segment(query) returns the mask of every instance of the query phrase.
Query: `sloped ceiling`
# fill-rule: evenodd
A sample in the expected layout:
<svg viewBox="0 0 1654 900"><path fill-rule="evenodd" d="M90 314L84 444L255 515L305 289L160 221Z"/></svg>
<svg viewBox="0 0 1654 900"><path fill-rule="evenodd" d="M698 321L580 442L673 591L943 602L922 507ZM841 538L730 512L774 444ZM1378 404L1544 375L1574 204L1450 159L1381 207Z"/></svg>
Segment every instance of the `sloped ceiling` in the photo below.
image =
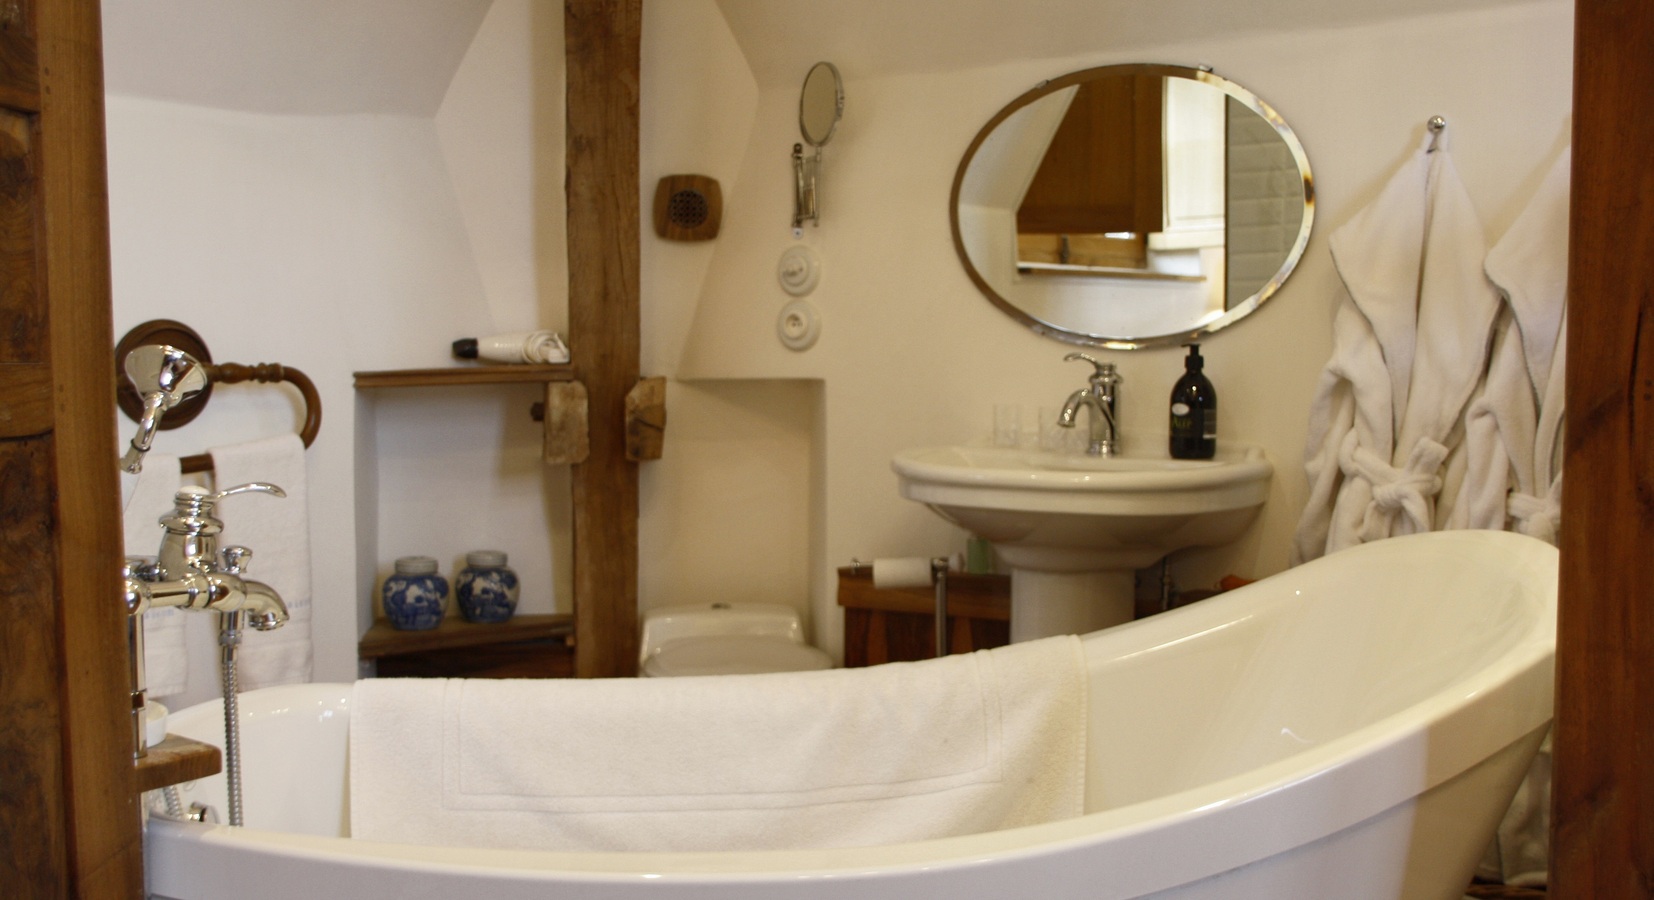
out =
<svg viewBox="0 0 1654 900"><path fill-rule="evenodd" d="M1513 3L1520 0L716 0L761 86L801 83L811 64L819 60L833 61L848 78L964 69L1030 58L1054 58L1161 45L1222 34L1325 27ZM1190 64L1196 60L1162 60Z"/></svg>
<svg viewBox="0 0 1654 900"><path fill-rule="evenodd" d="M490 0L103 0L106 79L109 92L255 112L310 114L365 113L433 115L490 4ZM1518 2L1512 0L963 0L716 0L760 85L797 84L813 62L827 58L852 78L979 67L1024 58L1053 58L1160 45L1224 33L1322 27Z"/></svg>
<svg viewBox="0 0 1654 900"><path fill-rule="evenodd" d="M321 115L359 113L434 115L488 8L491 0L102 0L106 89L111 93L253 112Z"/></svg>

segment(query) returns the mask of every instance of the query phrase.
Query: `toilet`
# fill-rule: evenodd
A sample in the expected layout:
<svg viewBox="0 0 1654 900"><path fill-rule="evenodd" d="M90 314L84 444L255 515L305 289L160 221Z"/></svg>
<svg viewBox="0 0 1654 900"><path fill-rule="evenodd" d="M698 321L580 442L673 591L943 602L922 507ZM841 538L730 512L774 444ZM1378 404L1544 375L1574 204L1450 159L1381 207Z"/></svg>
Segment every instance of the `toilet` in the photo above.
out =
<svg viewBox="0 0 1654 900"><path fill-rule="evenodd" d="M800 617L795 609L777 603L719 603L664 606L647 612L643 618L638 674L648 677L658 677L803 671L833 668L830 656L804 642Z"/></svg>

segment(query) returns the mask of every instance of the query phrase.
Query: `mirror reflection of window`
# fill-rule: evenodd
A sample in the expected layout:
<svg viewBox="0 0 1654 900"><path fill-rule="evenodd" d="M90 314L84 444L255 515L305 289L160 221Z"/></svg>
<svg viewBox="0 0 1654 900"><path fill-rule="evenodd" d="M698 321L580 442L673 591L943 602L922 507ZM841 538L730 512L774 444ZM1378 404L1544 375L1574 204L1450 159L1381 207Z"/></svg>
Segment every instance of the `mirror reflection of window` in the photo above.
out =
<svg viewBox="0 0 1654 900"><path fill-rule="evenodd" d="M1161 230L1149 238L1150 255L1158 270L1199 277L1204 284L1202 318L1220 316L1225 307L1226 226L1225 94L1210 85L1183 79L1167 79L1163 151L1166 162L1164 184L1166 216Z"/></svg>

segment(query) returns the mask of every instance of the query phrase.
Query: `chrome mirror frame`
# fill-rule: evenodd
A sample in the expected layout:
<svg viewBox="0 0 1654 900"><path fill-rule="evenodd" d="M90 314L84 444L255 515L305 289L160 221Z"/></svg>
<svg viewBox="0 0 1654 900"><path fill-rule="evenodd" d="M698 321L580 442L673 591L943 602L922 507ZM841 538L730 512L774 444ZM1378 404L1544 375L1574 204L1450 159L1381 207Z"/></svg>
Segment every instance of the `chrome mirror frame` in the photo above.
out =
<svg viewBox="0 0 1654 900"><path fill-rule="evenodd" d="M1134 349L1185 344L1228 326L1245 317L1273 296L1301 260L1311 234L1315 208L1315 191L1307 156L1295 133L1273 108L1247 89L1206 69L1164 64L1126 64L1085 69L1045 81L1011 101L982 127L962 156L950 193L949 214L956 253L969 278L987 299L1012 318L1038 333L1067 343L1111 349ZM1186 79L1209 85L1253 111L1273 128L1291 153L1301 174L1304 209L1299 233L1277 272L1251 295L1229 306L1220 317L1162 334L1106 334L1043 319L1017 306L997 290L976 266L968 252L960 214L962 191L970 165L995 128L1015 113L1049 95L1095 79L1122 74L1144 74Z"/></svg>

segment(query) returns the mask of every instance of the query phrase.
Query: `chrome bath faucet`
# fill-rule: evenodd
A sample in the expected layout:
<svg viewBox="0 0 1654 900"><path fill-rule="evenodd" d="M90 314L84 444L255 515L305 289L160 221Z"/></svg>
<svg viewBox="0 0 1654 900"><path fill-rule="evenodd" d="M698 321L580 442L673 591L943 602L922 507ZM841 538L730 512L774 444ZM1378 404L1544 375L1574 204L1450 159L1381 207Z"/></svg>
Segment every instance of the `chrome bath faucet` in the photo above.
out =
<svg viewBox="0 0 1654 900"><path fill-rule="evenodd" d="M144 747L142 718L147 684L144 662L143 612L149 608L171 607L245 614L246 624L261 632L281 627L290 616L279 594L266 584L241 577L252 551L242 547L218 548L218 538L224 523L214 514L217 502L230 495L257 492L286 497L280 486L252 482L214 493L195 486L185 486L174 495L175 510L158 520L164 531L157 558L127 557L123 568L124 600L127 609L133 727L136 756L142 756Z"/></svg>

